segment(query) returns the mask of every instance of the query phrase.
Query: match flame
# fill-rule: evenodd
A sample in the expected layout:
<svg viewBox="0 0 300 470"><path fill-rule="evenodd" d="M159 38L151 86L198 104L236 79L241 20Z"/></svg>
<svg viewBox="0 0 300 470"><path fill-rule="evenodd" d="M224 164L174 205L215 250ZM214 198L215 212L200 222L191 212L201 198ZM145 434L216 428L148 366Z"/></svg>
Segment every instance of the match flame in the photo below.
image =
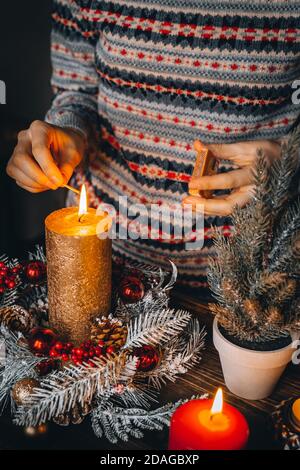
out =
<svg viewBox="0 0 300 470"><path fill-rule="evenodd" d="M214 399L211 410L211 415L216 415L214 414L222 413L223 407L223 393L222 388L218 388L217 392Z"/></svg>
<svg viewBox="0 0 300 470"><path fill-rule="evenodd" d="M83 184L81 188L79 206L78 215L79 217L87 213L87 197L85 185Z"/></svg>

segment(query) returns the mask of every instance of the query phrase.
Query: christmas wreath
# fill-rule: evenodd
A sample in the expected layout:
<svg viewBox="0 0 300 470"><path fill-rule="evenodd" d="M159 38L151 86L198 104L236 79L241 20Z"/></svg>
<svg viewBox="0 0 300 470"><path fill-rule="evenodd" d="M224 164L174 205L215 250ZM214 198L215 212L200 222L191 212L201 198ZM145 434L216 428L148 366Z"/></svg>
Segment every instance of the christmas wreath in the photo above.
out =
<svg viewBox="0 0 300 470"><path fill-rule="evenodd" d="M96 437L104 436L114 444L119 439L127 441L129 437L142 438L144 429L157 430L168 424L172 414L182 400L156 408L152 406L158 401L160 388L168 381L174 381L200 360L205 334L198 321L186 311L170 309L169 304L169 293L176 281L177 273L175 265L171 263L172 271L169 281L162 270L141 266L128 266L118 267L113 312L107 317L96 317L90 326L90 337L80 344L64 343L48 322L47 306L46 260L42 249L38 246L35 252L29 254L29 259L22 262L4 256L0 257L0 316L2 352L0 375L0 402L1 410L11 400L14 423L23 426L39 426L51 420L60 425L78 424L89 414Z"/></svg>

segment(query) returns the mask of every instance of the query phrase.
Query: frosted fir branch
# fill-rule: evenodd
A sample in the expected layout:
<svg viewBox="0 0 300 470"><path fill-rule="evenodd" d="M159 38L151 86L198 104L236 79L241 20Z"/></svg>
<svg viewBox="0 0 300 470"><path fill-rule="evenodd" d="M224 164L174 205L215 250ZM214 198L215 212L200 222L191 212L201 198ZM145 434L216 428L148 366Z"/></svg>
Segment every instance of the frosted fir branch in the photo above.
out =
<svg viewBox="0 0 300 470"><path fill-rule="evenodd" d="M296 255L291 245L290 247L287 248L286 252L281 253L279 257L275 259L270 268L273 272L277 271L282 272L288 274L292 277L299 279L300 266L300 262L299 255Z"/></svg>
<svg viewBox="0 0 300 470"><path fill-rule="evenodd" d="M122 347L125 349L129 349L133 347L150 344L155 346L162 345L178 335L185 327L190 320L191 316L187 311L170 309L166 309L159 311L152 309L143 315L140 315L132 319L128 326L128 334L126 344Z"/></svg>
<svg viewBox="0 0 300 470"><path fill-rule="evenodd" d="M201 360L201 354L205 345L205 339L206 333L205 328L200 326L200 322L196 319L192 319L188 326L187 331L180 337L167 347L159 366L152 371L146 374L149 384L154 386L158 390L169 381L174 382L177 380L178 376L184 374Z"/></svg>
<svg viewBox="0 0 300 470"><path fill-rule="evenodd" d="M299 163L300 133L300 128L298 127L292 132L288 141L283 143L281 149L281 158L274 161L271 167L270 183L272 207L274 211L279 211L285 204L290 195L289 195L291 183Z"/></svg>
<svg viewBox="0 0 300 470"><path fill-rule="evenodd" d="M43 358L34 356L22 341L25 338L19 332L18 336L2 326L0 339L2 338L5 344L5 359L3 367L0 370L0 411L3 411L7 401L11 388L17 381L27 377L35 377L36 375L35 368L39 363L43 361Z"/></svg>
<svg viewBox="0 0 300 470"><path fill-rule="evenodd" d="M28 255L29 260L36 261L40 261L46 264L47 261L45 253L43 248L41 245L37 245L36 244L35 249L33 252L29 252Z"/></svg>
<svg viewBox="0 0 300 470"><path fill-rule="evenodd" d="M208 257L209 269L207 275L208 283L210 287L213 296L220 304L225 305L226 301L222 287L222 283L223 275L221 264L219 262L217 258Z"/></svg>
<svg viewBox="0 0 300 470"><path fill-rule="evenodd" d="M257 272L256 278L250 287L250 298L254 298L262 296L267 296L272 290L277 289L277 286L287 279L287 274L283 272L270 272L269 269L261 272Z"/></svg>
<svg viewBox="0 0 300 470"><path fill-rule="evenodd" d="M243 259L242 252L239 245L237 245L235 237L227 238L223 235L219 228L214 228L214 243L216 250L216 258L213 260L209 260L212 265L213 275L212 282L217 281L215 288L212 284L212 289L221 300L227 303L231 303L227 297L226 292L223 288L223 283L230 280L231 284L239 293L241 297L245 296L247 293L247 283L245 277L245 272L244 265L246 264Z"/></svg>
<svg viewBox="0 0 300 470"><path fill-rule="evenodd" d="M277 263L278 259L290 246L291 242L295 235L300 232L300 198L295 203L288 208L282 219L276 232L277 232L274 240L272 248L269 254L270 269L273 269Z"/></svg>
<svg viewBox="0 0 300 470"><path fill-rule="evenodd" d="M46 282L37 285L31 286L29 290L25 288L22 297L22 303L26 308L30 310L41 304L42 305L48 306L47 290L47 286ZM46 255L42 246L37 244L34 251L28 253L28 257L29 261L39 261L45 264L47 263Z"/></svg>
<svg viewBox="0 0 300 470"><path fill-rule="evenodd" d="M159 311L168 308L169 302L169 295L165 294L154 296L152 290L149 290L141 301L131 304L126 304L120 299L118 299L117 306L113 315L115 317L121 319L127 323L131 321L134 317L143 316L150 310L154 310Z"/></svg>
<svg viewBox="0 0 300 470"><path fill-rule="evenodd" d="M92 411L91 416L92 426L96 436L100 438L105 437L112 443L115 444L120 440L127 442L131 438L142 438L145 430L162 430L165 426L169 426L170 419L177 407L189 400L180 400L175 403L169 403L156 409L148 411L140 408L131 408L127 409L122 407L114 407L110 405L106 408L100 406ZM190 399L202 399L207 397L206 396L195 396Z"/></svg>
<svg viewBox="0 0 300 470"><path fill-rule="evenodd" d="M134 382L130 381L124 384L119 384L108 391L108 393L97 398L96 402L98 406L108 406L109 402L113 406L120 406L128 408L137 407L141 407L145 409L149 409L152 403L157 403L158 399L157 391L155 390L144 382L139 384L139 379L135 377Z"/></svg>
<svg viewBox="0 0 300 470"><path fill-rule="evenodd" d="M36 426L42 423L50 420L73 409L76 404L85 405L91 403L94 397L98 397L106 394L111 388L116 386L120 382L128 380L133 376L136 368L136 362L133 358L129 358L124 354L114 355L104 359L94 359L95 368L85 365L64 367L61 371L49 374L45 379L41 381L41 387L35 389L30 398L24 407L19 407L16 412L14 422L19 425L26 426Z"/></svg>
<svg viewBox="0 0 300 470"><path fill-rule="evenodd" d="M5 407L11 389L16 382L24 378L31 377L36 377L35 366L41 361L34 358L28 358L17 363L15 359L10 359L6 361L6 365L3 371L0 371L0 414Z"/></svg>
<svg viewBox="0 0 300 470"><path fill-rule="evenodd" d="M19 293L18 288L18 282L16 286L16 287L12 289L6 290L2 296L0 302L0 307L6 307L14 305L17 301ZM11 269L17 266L19 263L18 259L11 259L6 255L1 255L0 258L0 262L3 262Z"/></svg>

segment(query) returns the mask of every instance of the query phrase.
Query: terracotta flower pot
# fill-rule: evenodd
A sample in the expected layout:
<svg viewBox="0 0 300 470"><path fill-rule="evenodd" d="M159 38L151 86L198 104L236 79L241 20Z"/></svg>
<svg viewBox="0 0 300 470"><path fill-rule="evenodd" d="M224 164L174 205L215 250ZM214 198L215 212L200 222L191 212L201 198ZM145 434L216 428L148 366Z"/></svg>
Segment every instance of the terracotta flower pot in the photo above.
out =
<svg viewBox="0 0 300 470"><path fill-rule="evenodd" d="M219 353L221 363L225 382L229 390L237 396L251 400L258 400L268 397L272 392L279 380L287 365L291 360L295 349L292 342L287 346L273 351L257 351L244 348L236 345L232 343L222 335L219 329L217 320L215 318L213 326L213 341L215 346Z"/></svg>

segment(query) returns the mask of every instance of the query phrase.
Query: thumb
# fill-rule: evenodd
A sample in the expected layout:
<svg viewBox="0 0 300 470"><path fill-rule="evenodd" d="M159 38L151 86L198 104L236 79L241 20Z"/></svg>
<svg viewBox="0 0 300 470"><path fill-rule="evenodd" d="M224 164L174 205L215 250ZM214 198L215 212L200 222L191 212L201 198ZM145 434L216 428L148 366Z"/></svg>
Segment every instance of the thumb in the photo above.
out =
<svg viewBox="0 0 300 470"><path fill-rule="evenodd" d="M59 137L60 144L57 149L59 157L58 159L59 163L59 168L64 180L64 184L67 184L71 177L75 168L81 161L83 157L86 143L82 135L76 131L72 129L64 128L65 129L58 128L57 133Z"/></svg>

